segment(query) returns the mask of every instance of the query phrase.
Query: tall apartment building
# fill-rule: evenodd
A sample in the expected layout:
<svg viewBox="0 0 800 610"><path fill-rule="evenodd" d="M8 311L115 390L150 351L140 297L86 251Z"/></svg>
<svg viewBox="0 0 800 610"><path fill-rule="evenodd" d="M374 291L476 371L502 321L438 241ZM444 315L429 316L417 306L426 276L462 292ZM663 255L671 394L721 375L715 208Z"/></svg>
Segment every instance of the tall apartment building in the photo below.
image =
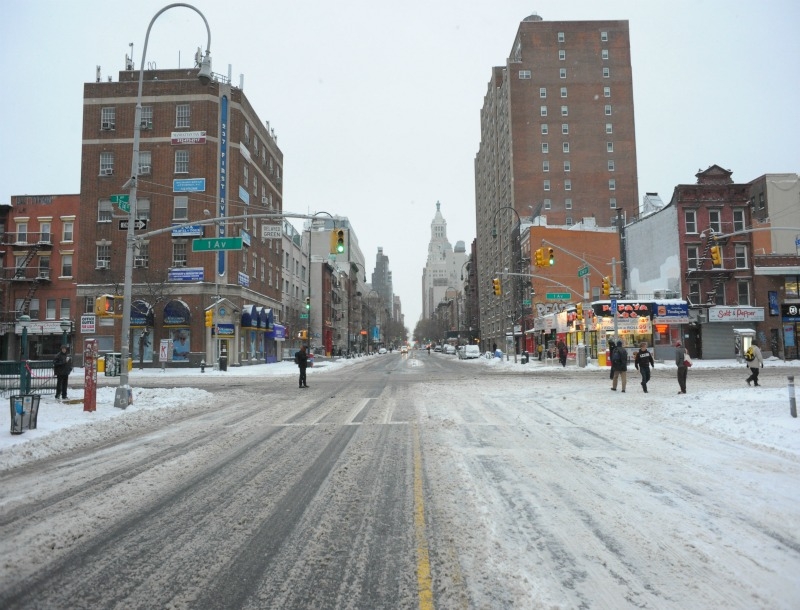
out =
<svg viewBox="0 0 800 610"><path fill-rule="evenodd" d="M627 21L603 21L549 22L534 14L521 22L505 66L493 68L481 113L481 142L475 161L477 247L481 334L485 337L500 337L521 321L508 318L520 296L508 290L499 298L492 293L492 278L518 271L519 226L527 218L546 216L548 225L571 225L592 217L598 226L615 226L618 208L638 211L637 172L629 30Z"/></svg>
<svg viewBox="0 0 800 610"><path fill-rule="evenodd" d="M225 353L230 363L275 360L283 337L278 318L282 294L282 244L280 219L254 218L258 214L282 211L283 155L268 124L261 120L242 90L218 74L205 86L198 81L196 69L144 70L138 166L138 200L132 212L138 238L134 259L130 347L134 361L152 361L163 339L174 340L173 361L196 365L202 358L210 363ZM79 242L76 264L78 313L94 315L95 299L102 294L121 295L126 261L126 232L123 227L129 216L120 206L126 196L133 158L134 121L139 74L131 65L119 73L118 82L93 82L84 86ZM98 318L93 330L83 324L82 339L96 338L101 352L119 352L122 343L119 319ZM193 238L242 237L242 250L194 251ZM190 223L216 217L238 219L205 226ZM213 326L205 325L206 311L212 310Z"/></svg>

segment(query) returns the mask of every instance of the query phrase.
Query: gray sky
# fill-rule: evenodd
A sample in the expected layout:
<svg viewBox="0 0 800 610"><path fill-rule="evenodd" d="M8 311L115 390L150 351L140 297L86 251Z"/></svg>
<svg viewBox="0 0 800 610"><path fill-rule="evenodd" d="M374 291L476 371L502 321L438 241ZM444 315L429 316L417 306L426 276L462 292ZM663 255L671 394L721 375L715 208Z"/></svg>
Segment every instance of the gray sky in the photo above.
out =
<svg viewBox="0 0 800 610"><path fill-rule="evenodd" d="M468 248L475 234L473 161L479 145L479 114L493 65L504 65L520 21L535 11L548 21L619 19L630 20L640 197L654 191L668 202L676 184L694 183L694 173L715 163L733 171L733 179L742 183L769 172L800 172L800 4L794 0L559 0L521 1L407 0L396 4L370 0L214 1L192 2L210 22L213 71L227 75L230 64L235 85L244 74L244 90L259 116L275 129L284 157L284 210L294 212L324 211L349 217L371 270L378 246L384 247L410 331L421 314L421 279L436 201L441 202L451 244L463 239ZM79 193L83 83L94 81L96 65L115 80L133 41L133 58L138 70L148 22L169 1L13 0L0 6L0 51L6 84L0 100L0 158L0 201L22 194ZM179 6L158 17L150 36L147 60L164 69L191 65L195 49L206 44L206 30L197 13Z"/></svg>

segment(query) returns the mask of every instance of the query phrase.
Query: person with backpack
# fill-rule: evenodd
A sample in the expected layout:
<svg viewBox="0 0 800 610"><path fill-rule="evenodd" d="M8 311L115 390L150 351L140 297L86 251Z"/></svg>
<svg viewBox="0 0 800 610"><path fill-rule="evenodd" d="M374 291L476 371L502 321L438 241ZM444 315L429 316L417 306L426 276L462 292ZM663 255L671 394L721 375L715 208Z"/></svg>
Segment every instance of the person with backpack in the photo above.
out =
<svg viewBox="0 0 800 610"><path fill-rule="evenodd" d="M299 351L295 353L295 362L299 368L299 388L306 388L310 387L306 383L306 372L308 361L308 356L306 350L306 346L302 345Z"/></svg>
<svg viewBox="0 0 800 610"><path fill-rule="evenodd" d="M650 367L654 368L654 360L651 354L647 348L647 343L643 341L640 345L640 349L636 352L634 360L635 368L640 371L642 379L641 383L644 393L648 393L647 384L650 379Z"/></svg>
<svg viewBox="0 0 800 610"><path fill-rule="evenodd" d="M624 347L622 341L619 340L611 355L613 376L611 390L616 392L618 381L621 377L621 390L624 394L626 390L627 376L627 367L628 355L627 351Z"/></svg>
<svg viewBox="0 0 800 610"><path fill-rule="evenodd" d="M757 388L759 386L758 379L760 369L764 366L762 353L759 347L754 342L745 353L744 357L747 365L750 368L751 374L746 380L749 387L752 381Z"/></svg>

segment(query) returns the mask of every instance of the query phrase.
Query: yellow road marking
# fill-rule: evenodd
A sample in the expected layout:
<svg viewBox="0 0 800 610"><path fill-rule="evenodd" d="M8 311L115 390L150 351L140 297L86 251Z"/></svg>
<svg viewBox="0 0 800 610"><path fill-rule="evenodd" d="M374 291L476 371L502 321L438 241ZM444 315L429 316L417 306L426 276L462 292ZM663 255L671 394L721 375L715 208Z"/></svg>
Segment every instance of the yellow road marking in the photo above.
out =
<svg viewBox="0 0 800 610"><path fill-rule="evenodd" d="M414 489L414 517L417 558L417 576L420 610L433 610L433 602L429 551L425 528L425 518L423 488L422 463L421 446L418 426L414 423L413 430Z"/></svg>

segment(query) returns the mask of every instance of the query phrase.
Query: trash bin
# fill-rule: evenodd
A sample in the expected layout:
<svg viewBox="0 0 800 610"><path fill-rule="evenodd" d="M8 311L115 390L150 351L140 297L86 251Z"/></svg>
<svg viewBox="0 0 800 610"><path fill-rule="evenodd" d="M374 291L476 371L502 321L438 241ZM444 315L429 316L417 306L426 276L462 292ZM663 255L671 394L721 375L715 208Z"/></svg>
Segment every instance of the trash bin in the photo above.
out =
<svg viewBox="0 0 800 610"><path fill-rule="evenodd" d="M521 357L521 363L523 364L527 364L529 360L529 355L527 351L523 351Z"/></svg>
<svg viewBox="0 0 800 610"><path fill-rule="evenodd" d="M227 371L228 365L228 356L224 354L219 357L219 370L222 371Z"/></svg>
<svg viewBox="0 0 800 610"><path fill-rule="evenodd" d="M38 413L41 395L33 394L25 394L10 396L11 434L22 434L27 429L37 429Z"/></svg>
<svg viewBox="0 0 800 610"><path fill-rule="evenodd" d="M104 356L104 375L113 377L121 375L121 353L106 353Z"/></svg>
<svg viewBox="0 0 800 610"><path fill-rule="evenodd" d="M582 368L587 367L587 351L586 346L582 344L578 344L576 352L577 365Z"/></svg>

